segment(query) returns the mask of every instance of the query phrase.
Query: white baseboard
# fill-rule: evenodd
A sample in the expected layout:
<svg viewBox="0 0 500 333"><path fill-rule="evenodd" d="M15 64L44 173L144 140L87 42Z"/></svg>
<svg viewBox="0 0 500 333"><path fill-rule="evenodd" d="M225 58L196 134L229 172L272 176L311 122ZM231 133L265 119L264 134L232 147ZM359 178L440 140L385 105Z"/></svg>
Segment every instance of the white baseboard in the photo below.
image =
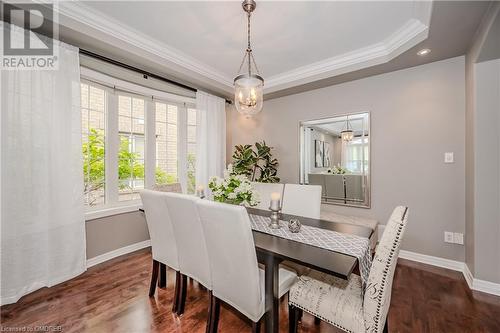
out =
<svg viewBox="0 0 500 333"><path fill-rule="evenodd" d="M498 296L500 296L500 284L478 279L473 279L472 289L478 291L484 292L485 293L492 294Z"/></svg>
<svg viewBox="0 0 500 333"><path fill-rule="evenodd" d="M422 254L410 251L400 250L399 257L403 259L406 259L426 264L430 265L444 268L452 270L457 271L463 272L464 268L464 263L459 261L451 260L443 258L427 255Z"/></svg>
<svg viewBox="0 0 500 333"><path fill-rule="evenodd" d="M151 245L151 240L147 240L140 242L123 247L103 254L86 260L87 269L88 268L120 256L126 254L145 248Z"/></svg>
<svg viewBox="0 0 500 333"><path fill-rule="evenodd" d="M447 269L462 272L467 283L470 289L494 295L500 296L500 284L474 278L467 265L463 262L432 256L426 255L400 249L399 258L405 259Z"/></svg>
<svg viewBox="0 0 500 333"><path fill-rule="evenodd" d="M473 289L473 284L474 278L471 272L466 264L464 262L464 267L463 274L466 281L470 289Z"/></svg>

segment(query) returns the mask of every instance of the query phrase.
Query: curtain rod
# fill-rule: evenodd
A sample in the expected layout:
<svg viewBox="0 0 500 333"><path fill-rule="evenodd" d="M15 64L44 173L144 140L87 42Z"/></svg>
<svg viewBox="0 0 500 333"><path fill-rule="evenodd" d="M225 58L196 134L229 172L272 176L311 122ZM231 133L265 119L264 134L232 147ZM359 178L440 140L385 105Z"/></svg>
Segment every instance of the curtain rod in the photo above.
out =
<svg viewBox="0 0 500 333"><path fill-rule="evenodd" d="M149 72L127 64L121 62L101 55L95 53L84 49L79 48L79 53L99 60L104 61L117 66L136 72L142 74L145 79L149 77L163 81L190 91L195 92L197 91L197 89L178 82L172 80L156 74ZM225 99L225 103L232 104L232 101Z"/></svg>

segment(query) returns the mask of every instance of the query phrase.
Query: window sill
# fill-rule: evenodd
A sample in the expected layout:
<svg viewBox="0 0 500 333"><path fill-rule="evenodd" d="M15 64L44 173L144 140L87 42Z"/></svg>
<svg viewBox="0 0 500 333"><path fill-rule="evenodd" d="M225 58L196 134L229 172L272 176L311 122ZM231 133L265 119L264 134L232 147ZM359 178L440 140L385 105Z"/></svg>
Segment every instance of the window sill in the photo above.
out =
<svg viewBox="0 0 500 333"><path fill-rule="evenodd" d="M121 206L102 208L102 209L86 211L85 214L85 220L88 221L111 216L121 214L137 211L142 208L142 204L139 200L138 202L131 203L125 206Z"/></svg>

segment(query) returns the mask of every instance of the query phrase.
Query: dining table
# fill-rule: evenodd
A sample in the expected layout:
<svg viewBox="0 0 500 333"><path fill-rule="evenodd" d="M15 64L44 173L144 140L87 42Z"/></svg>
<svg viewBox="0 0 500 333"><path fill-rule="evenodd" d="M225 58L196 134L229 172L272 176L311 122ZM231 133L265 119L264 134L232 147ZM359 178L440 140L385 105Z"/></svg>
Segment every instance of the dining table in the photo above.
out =
<svg viewBox="0 0 500 333"><path fill-rule="evenodd" d="M347 280L358 264L358 259L354 256L324 248L285 238L261 231L253 230L253 235L258 261L264 265L265 275L265 333L277 333L279 329L279 265L284 261L288 261ZM372 228L350 224L286 214L280 214L280 220L285 222L295 218L303 225L324 229L357 236L369 239L373 232ZM247 208L248 215L270 216L270 211L253 208ZM284 224L282 228L288 228Z"/></svg>
<svg viewBox="0 0 500 333"><path fill-rule="evenodd" d="M279 265L284 261L290 261L312 269L332 275L342 279L348 280L351 274L358 264L358 260L355 256L294 240L288 239L253 229L253 236L258 262L264 265L265 275L265 317L264 324L266 333L279 333ZM294 215L280 213L280 223L295 219L303 225L361 237L369 239L374 231L370 228L362 226ZM158 283L159 287L166 287L166 265L160 265L160 271ZM248 214L269 217L271 211L247 207ZM288 227L283 224L283 228Z"/></svg>

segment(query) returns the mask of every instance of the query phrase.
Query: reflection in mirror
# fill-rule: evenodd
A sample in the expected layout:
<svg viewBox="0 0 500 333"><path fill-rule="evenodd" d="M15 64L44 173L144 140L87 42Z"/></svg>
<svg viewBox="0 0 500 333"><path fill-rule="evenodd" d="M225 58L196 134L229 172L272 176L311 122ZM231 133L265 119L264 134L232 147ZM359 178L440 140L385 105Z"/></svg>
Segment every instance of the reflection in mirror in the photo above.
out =
<svg viewBox="0 0 500 333"><path fill-rule="evenodd" d="M300 123L300 184L322 185L322 201L326 203L364 207L370 207L370 126L369 112L334 117L325 119L305 121Z"/></svg>

